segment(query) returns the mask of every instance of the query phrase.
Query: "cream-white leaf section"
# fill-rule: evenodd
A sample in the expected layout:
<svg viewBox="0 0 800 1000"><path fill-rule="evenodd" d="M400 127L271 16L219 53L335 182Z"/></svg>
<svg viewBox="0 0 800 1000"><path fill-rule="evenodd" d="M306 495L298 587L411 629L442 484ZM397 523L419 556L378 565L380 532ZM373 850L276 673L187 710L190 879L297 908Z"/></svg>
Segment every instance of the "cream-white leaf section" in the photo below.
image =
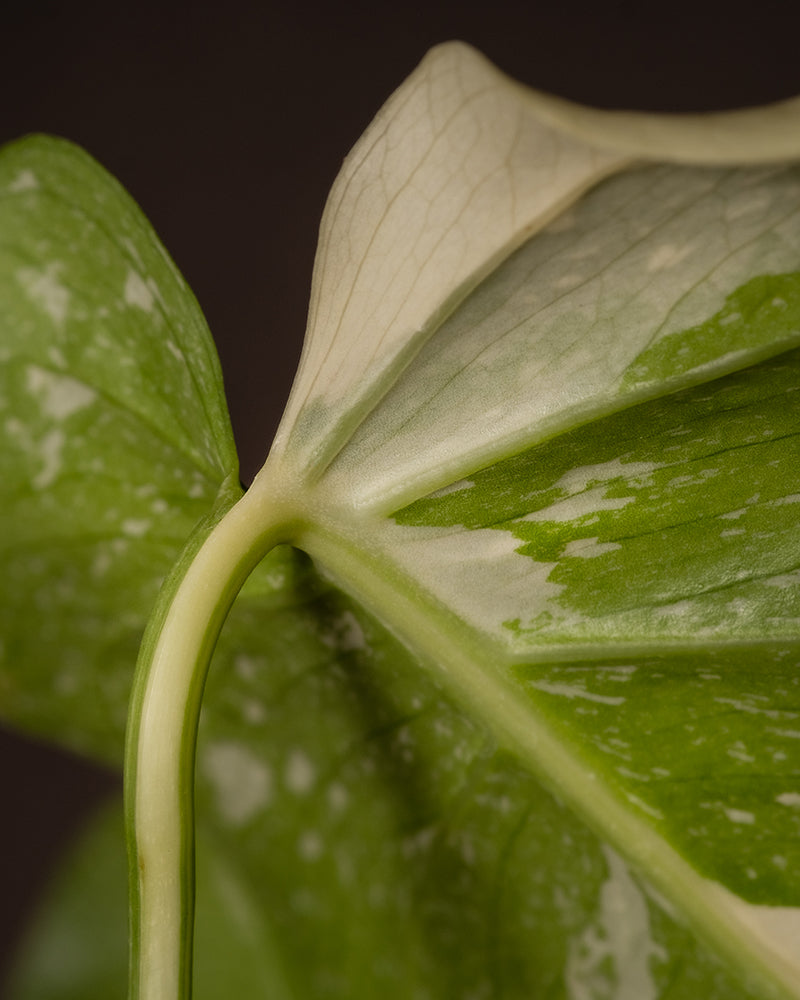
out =
<svg viewBox="0 0 800 1000"><path fill-rule="evenodd" d="M706 115L663 115L599 111L536 92L506 77L476 51L460 42L436 47L390 99L350 153L334 185L322 221L303 356L290 401L273 450L276 455L287 451L311 479L323 470L366 413L382 396L397 375L472 289L504 259L599 180L636 160L711 165L768 163L800 157L800 100L787 101L763 108Z"/></svg>
<svg viewBox="0 0 800 1000"><path fill-rule="evenodd" d="M276 454L288 449L307 469L328 460L364 412L383 392L392 372L401 368L469 290L529 236L599 179L625 164L629 156L600 149L542 123L526 89L518 87L469 46L453 43L434 49L387 103L349 155L331 192L323 219L313 282L307 334L299 372L274 449Z"/></svg>
<svg viewBox="0 0 800 1000"><path fill-rule="evenodd" d="M779 299L781 318L761 317L762 339L731 305L723 316L727 298L755 275L777 275L800 268L800 173L795 167L701 168L665 165L634 169L604 182L504 262L452 313L363 422L329 468L326 481L337 496L348 495L354 506L394 509L557 431L682 382L702 381L719 372L742 366L767 347L772 351L786 303ZM678 345L671 360L633 378L644 352L705 323L716 314L722 317L717 348L686 363ZM797 329L786 323L786 347L797 341Z"/></svg>
<svg viewBox="0 0 800 1000"><path fill-rule="evenodd" d="M578 105L552 95L528 90L528 98L543 121L560 130L578 136L585 142L653 160L697 165L760 164L797 159L800 155L800 98L793 98L765 106L712 113L680 114L657 114L634 111L606 111Z"/></svg>

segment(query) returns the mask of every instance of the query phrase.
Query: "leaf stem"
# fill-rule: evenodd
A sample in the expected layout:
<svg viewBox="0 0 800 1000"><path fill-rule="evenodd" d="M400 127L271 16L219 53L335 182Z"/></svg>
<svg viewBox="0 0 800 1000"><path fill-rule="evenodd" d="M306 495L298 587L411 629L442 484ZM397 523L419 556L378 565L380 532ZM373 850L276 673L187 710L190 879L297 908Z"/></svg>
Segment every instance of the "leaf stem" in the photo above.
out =
<svg viewBox="0 0 800 1000"><path fill-rule="evenodd" d="M238 486L224 485L215 513L197 528L163 589L143 642L136 671L128 724L125 771L126 816L131 904L131 957L129 997L133 1000L188 1000L191 994L193 914L194 910L194 765L201 698L210 659L225 618L241 586L262 557L293 534L290 508L264 468L250 491L240 498Z"/></svg>

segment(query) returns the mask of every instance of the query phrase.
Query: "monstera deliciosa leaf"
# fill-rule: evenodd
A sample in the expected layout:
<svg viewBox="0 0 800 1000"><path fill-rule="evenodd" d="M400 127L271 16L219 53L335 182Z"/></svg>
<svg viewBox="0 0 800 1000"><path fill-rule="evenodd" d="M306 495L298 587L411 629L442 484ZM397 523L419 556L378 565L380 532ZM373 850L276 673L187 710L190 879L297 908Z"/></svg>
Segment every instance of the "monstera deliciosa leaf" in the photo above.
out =
<svg viewBox="0 0 800 1000"><path fill-rule="evenodd" d="M304 354L282 425L262 472L242 497L216 356L196 303L133 203L85 154L62 142L32 137L0 155L0 329L3 364L2 709L6 720L118 763L133 663L141 643L127 739L127 811L132 881L133 996L188 996L192 964L195 733L197 725L198 935L195 996L490 998L800 998L800 164L800 104L692 119L594 112L533 93L507 79L466 45L436 48L384 107L346 161L323 217ZM16 997L108 997L125 991L124 864L118 818L104 818L74 857L30 941L13 986Z"/></svg>

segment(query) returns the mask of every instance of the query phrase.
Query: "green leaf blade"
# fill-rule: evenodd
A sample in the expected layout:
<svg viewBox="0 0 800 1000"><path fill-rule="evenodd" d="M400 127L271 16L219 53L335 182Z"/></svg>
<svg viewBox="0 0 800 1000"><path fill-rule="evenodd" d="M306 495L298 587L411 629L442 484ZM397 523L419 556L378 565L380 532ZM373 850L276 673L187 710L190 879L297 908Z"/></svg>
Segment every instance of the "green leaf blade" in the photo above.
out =
<svg viewBox="0 0 800 1000"><path fill-rule="evenodd" d="M418 502L387 520L364 516L346 554L331 535L310 541L309 549L351 581L362 575L358 593L377 614L403 621L398 595L414 595L416 618L407 617L405 638L443 667L442 677L517 753L548 787L557 788L594 829L599 831L731 959L740 948L792 990L798 977L792 940L800 918L800 885L786 873L797 868L797 776L800 772L797 585L798 537L796 505L798 355L789 351L752 368L628 409L554 438ZM347 533L342 521L327 531Z"/></svg>
<svg viewBox="0 0 800 1000"><path fill-rule="evenodd" d="M797 679L798 647L765 644L653 657L515 667L514 674L532 705L558 727L566 741L577 741L592 771L623 793L702 876L725 886L749 903L797 908L800 891L796 876L799 814L793 804L797 777L797 740L800 700Z"/></svg>
<svg viewBox="0 0 800 1000"><path fill-rule="evenodd" d="M797 404L798 354L792 351L746 371L627 410L564 435L478 473L459 488L421 500L395 515L398 524L418 527L423 548L426 534L437 528L443 538L457 534L461 563L461 603L479 604L479 592L470 595L469 573L484 590L502 586L503 578L525 579L525 558L531 559L529 590L537 573L542 582L537 613L531 596L525 618L511 613L491 624L484 608L479 628L498 636L510 630L512 655L558 656L558 646L579 643L619 644L630 648L784 638L792 641L798 634L796 483L791 471L797 460L800 409ZM483 553L496 530L507 538L505 549L498 538L494 570ZM415 536L393 535L396 556ZM421 567L424 554L411 557ZM469 555L474 533L475 556Z"/></svg>
<svg viewBox="0 0 800 1000"><path fill-rule="evenodd" d="M199 841L198 936L195 976L197 997L222 997L241 971L289 998L320 994L345 997L431 998L500 992L511 1000L533 996L634 995L640 1000L669 995L728 1000L757 1000L764 992L737 980L630 872L622 859L537 782L519 759L498 747L484 728L449 698L417 660L359 606L333 588L299 555L276 550L234 606L211 671L198 755L198 805L203 818ZM234 857L236 884L260 910L249 926L250 935L266 924L268 947L255 949L263 964L246 962L247 940L207 874ZM112 879L99 880L87 902L88 882L76 878L71 892L107 927L125 904ZM43 1000L104 995L88 976L70 993L59 993L55 983L32 994ZM26 982L40 983L46 972L46 940L26 963ZM90 932L81 946L87 970L101 972ZM240 965L219 979L208 967L226 956ZM274 950L281 956L277 968L268 969ZM124 977L124 956L118 952L118 975ZM105 849L120 852L113 834Z"/></svg>
<svg viewBox="0 0 800 1000"><path fill-rule="evenodd" d="M59 737L74 747L115 762L119 759L126 696L138 644L159 588L196 521L210 511L223 481L238 466L216 356L199 308L141 213L121 187L83 152L61 140L34 136L4 148L0 154L0 425L3 435L0 465L2 592L2 710L5 720Z"/></svg>
<svg viewBox="0 0 800 1000"><path fill-rule="evenodd" d="M3 227L2 251L3 359L19 357L82 381L163 434L207 473L224 476L235 456L218 363L202 314L179 273L130 197L82 151L63 140L34 136L5 147L0 164L0 186Z"/></svg>
<svg viewBox="0 0 800 1000"><path fill-rule="evenodd" d="M332 419L324 472L310 463L311 514L297 542L417 651L454 696L549 789L560 792L583 820L631 864L727 960L754 971L766 993L795 995L800 972L791 942L800 911L796 885L781 876L794 858L793 778L800 768L793 734L800 540L794 512L798 429L796 346L800 343L800 186L795 166L757 167L644 166L603 182L507 256L499 255L448 314L429 309L430 332L368 411L348 389L336 404L359 416L345 434ZM636 735L636 722L649 721L647 688L662 698L652 731L677 734L673 757L704 711L710 736L676 779L648 736ZM729 776L724 762L752 755L771 777L762 783L747 767ZM787 728L765 735L764 719L783 711ZM637 672L630 707L618 679ZM753 753L759 735L775 760ZM708 686L689 682L693 670ZM753 705L766 711L754 724Z"/></svg>

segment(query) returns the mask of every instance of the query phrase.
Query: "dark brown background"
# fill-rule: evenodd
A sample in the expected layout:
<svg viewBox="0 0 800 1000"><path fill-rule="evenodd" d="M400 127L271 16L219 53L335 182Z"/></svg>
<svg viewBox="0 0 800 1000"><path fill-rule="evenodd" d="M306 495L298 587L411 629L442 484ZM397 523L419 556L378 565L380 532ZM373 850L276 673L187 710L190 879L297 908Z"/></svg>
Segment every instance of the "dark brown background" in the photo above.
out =
<svg viewBox="0 0 800 1000"><path fill-rule="evenodd" d="M719 5L616 2L434 3L427 6L362 4L266 3L10 3L0 0L0 143L32 130L61 134L83 145L124 183L141 204L196 292L219 345L246 480L257 470L280 413L300 348L318 219L340 161L385 98L434 43L456 37L473 42L506 71L542 89L598 106L699 110L758 103L800 93L800 19L793 4L758 2L744 12ZM46 881L65 842L98 796L118 793L117 778L0 730L0 996L5 959L38 890Z"/></svg>

